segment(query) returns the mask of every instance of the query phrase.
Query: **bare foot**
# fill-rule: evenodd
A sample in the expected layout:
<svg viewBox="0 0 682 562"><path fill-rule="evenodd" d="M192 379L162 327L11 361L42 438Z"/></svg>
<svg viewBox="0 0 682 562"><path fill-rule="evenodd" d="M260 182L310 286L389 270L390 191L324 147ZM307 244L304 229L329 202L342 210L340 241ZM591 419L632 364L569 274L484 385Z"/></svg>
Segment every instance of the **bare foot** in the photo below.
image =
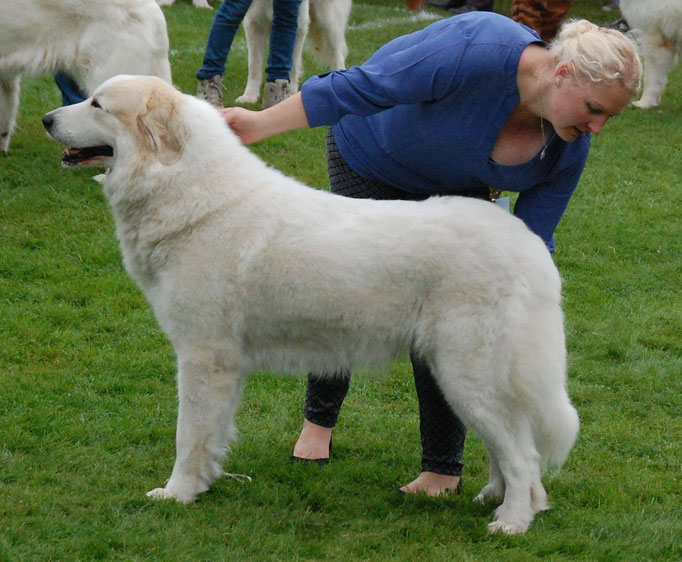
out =
<svg viewBox="0 0 682 562"><path fill-rule="evenodd" d="M432 472L422 472L415 480L400 488L400 492L412 494L424 493L428 496L433 497L450 494L456 492L461 480L460 476L445 475Z"/></svg>
<svg viewBox="0 0 682 562"><path fill-rule="evenodd" d="M330 444L332 433L332 429L312 423L306 419L297 442L294 447L293 456L298 458L319 460L320 459L329 459L330 455Z"/></svg>

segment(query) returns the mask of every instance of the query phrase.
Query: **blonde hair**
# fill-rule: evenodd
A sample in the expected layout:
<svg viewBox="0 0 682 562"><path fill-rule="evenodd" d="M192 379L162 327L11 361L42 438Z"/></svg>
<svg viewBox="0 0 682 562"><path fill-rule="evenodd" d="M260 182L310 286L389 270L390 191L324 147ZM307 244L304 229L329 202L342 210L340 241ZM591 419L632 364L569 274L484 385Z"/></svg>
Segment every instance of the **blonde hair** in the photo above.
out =
<svg viewBox="0 0 682 562"><path fill-rule="evenodd" d="M600 27L586 20L570 20L563 24L560 33L549 45L550 54L553 55L556 65L567 63L571 65L578 79L587 79L595 83L601 83L607 86L618 84L634 95L639 88L642 74L642 66L635 43L619 31Z"/></svg>

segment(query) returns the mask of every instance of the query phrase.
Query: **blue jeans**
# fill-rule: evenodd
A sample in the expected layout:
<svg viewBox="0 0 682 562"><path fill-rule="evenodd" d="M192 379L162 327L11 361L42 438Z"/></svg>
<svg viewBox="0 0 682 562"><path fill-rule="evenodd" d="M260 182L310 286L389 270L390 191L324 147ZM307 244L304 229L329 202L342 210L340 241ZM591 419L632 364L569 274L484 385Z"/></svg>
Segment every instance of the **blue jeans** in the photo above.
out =
<svg viewBox="0 0 682 562"><path fill-rule="evenodd" d="M200 80L208 79L217 74L222 75L225 71L225 64L233 41L239 27L250 5L252 0L223 0L215 14L209 34L202 66L195 76ZM292 64L293 52L298 22L298 12L301 0L273 0L273 22L270 39L270 51L266 70L267 80L272 81L279 79L288 80Z"/></svg>
<svg viewBox="0 0 682 562"><path fill-rule="evenodd" d="M67 75L60 72L54 75L54 78L62 94L62 106L70 105L78 103L85 100L87 97L79 88L73 79Z"/></svg>

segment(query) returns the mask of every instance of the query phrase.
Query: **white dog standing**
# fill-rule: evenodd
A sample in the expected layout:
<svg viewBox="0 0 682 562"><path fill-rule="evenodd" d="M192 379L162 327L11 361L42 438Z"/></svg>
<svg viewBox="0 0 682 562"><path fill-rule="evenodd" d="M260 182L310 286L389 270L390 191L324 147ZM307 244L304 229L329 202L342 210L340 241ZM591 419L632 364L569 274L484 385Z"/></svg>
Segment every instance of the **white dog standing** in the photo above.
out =
<svg viewBox="0 0 682 562"><path fill-rule="evenodd" d="M548 508L540 474L546 466L561 466L573 445L579 421L567 395L565 384L565 349L559 275L542 241L519 220L491 203L457 197L433 198L423 202L358 200L313 190L271 168L243 146L210 104L180 93L157 78L116 76L97 89L92 99L51 112L42 118L49 135L66 146L64 164L97 164L111 167L101 183L113 211L125 266L145 294L177 353L179 404L176 463L166 486L149 492L152 497L191 502L223 474L222 461L234 433L234 417L246 374L257 369L328 373L387 360L402 351L413 350L427 362L452 409L482 438L490 454L490 480L477 499L504 498L489 528L511 534L526 531L536 512Z"/></svg>
<svg viewBox="0 0 682 562"><path fill-rule="evenodd" d="M643 80L644 84L641 99L632 105L642 108L650 108L658 105L667 82L667 76L673 67L682 47L682 0L621 0L620 7L622 13L632 30L636 32L643 51L644 73Z"/></svg>
<svg viewBox="0 0 682 562"><path fill-rule="evenodd" d="M161 10L153 0L0 0L0 152L8 150L11 135L16 123L21 75L63 71L73 78L80 88L88 95L106 79L121 73L154 75L171 82L171 72L168 60L168 38L165 19Z"/></svg>
<svg viewBox="0 0 682 562"><path fill-rule="evenodd" d="M330 70L338 70L344 68L348 49L345 38L345 32L352 5L352 0L302 0L299 10L297 36L294 47L289 89L292 94L297 91L303 68L302 54L307 37L312 51L320 61L329 66ZM267 51L273 18L273 0L253 0L243 22L248 48L248 80L243 94L236 99L236 103L256 103L260 96L265 56Z"/></svg>

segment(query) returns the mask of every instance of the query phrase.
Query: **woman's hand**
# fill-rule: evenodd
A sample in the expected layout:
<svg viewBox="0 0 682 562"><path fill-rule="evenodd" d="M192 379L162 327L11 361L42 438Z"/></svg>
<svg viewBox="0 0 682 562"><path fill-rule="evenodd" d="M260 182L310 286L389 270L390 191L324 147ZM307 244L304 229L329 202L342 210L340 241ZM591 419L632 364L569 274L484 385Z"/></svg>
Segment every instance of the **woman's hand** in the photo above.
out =
<svg viewBox="0 0 682 562"><path fill-rule="evenodd" d="M262 112L258 111L253 111L240 107L231 107L220 110L223 117L228 126L234 131L244 144L250 144L266 138L261 130L262 116Z"/></svg>
<svg viewBox="0 0 682 562"><path fill-rule="evenodd" d="M300 91L292 96L273 106L263 111L254 111L239 107L224 108L221 112L222 116L229 127L237 134L244 144L250 144L286 131L309 126L302 101Z"/></svg>

